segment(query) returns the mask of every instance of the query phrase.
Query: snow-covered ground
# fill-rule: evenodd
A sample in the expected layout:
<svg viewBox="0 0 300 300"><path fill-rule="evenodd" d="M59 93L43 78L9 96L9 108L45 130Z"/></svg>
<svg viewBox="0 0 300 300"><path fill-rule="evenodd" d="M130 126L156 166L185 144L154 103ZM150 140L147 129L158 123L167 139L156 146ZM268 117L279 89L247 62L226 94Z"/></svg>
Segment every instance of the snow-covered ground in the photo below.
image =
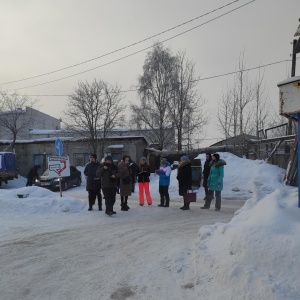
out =
<svg viewBox="0 0 300 300"><path fill-rule="evenodd" d="M176 171L172 172L170 189L171 203L169 208L158 208L158 176L151 175L151 192L154 202L152 206L139 207L137 191L129 199L130 211L120 212L119 195L115 206L116 214L111 218L96 210L87 212L87 194L84 180L81 186L63 192L63 196L39 187L25 187L26 180L21 177L2 186L0 192L0 299L7 299L281 299L300 299L300 285L298 277L300 268L298 254L300 247L300 210L297 206L297 189L285 186L282 182L284 170L258 160L254 161L239 158L229 153L220 153L222 159L226 159L224 186L221 211L199 209L203 204L203 187L199 190L196 204L192 202L190 211L181 211L182 199L178 195ZM28 198L19 198L17 194L28 194ZM204 154L200 156L204 164Z"/></svg>

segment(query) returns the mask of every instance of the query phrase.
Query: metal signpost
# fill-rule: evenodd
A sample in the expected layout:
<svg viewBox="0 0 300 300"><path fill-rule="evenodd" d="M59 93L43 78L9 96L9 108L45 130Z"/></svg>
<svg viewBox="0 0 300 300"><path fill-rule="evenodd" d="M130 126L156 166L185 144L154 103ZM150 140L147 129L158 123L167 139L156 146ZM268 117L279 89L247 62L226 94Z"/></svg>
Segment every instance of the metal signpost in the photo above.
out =
<svg viewBox="0 0 300 300"><path fill-rule="evenodd" d="M63 143L61 139L57 138L55 142L55 150L58 157L50 157L48 158L48 162L49 176L53 177L57 177L57 175L59 179L60 197L62 197L62 184L61 184L63 175L64 176L70 176L70 171L69 160L68 156L62 156L63 152Z"/></svg>
<svg viewBox="0 0 300 300"><path fill-rule="evenodd" d="M61 178L64 177L70 176L70 168L69 157L67 156L49 156L48 159L48 166L49 176L53 178L58 177L59 179L60 193L61 198L62 196L62 191L61 182Z"/></svg>

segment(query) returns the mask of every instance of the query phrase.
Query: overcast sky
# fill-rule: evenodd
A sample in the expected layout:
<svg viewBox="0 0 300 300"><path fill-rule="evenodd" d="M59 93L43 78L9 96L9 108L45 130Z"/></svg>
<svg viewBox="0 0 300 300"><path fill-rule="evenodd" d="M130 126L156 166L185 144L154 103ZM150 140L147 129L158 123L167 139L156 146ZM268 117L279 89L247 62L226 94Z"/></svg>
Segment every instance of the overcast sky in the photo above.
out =
<svg viewBox="0 0 300 300"><path fill-rule="evenodd" d="M209 12L234 0L189 0L185 1L173 0L153 0L149 1L137 0L83 0L0 0L0 83L18 80L50 72L89 60L119 49L142 40ZM196 73L203 78L236 71L240 54L244 51L245 60L248 67L254 67L283 60L289 60L292 49L291 43L299 23L300 11L300 0L257 0L235 11L163 43L175 54L179 51L186 50L187 57L196 63ZM79 80L101 79L113 85L118 84L125 91L136 85L138 76L142 74L142 69L147 52L152 49L141 50L152 46L155 42L165 40L210 20L226 12L251 1L241 0L233 4L178 28L136 45L81 65L48 75L9 84L1 84L0 89L12 91L17 89L20 94L35 95L66 95L72 93ZM233 75L199 81L198 89L207 100L206 110L210 117L210 123L205 129L205 141L199 146L205 146L213 143L223 137L216 127L216 116L218 102L224 90L233 83ZM265 68L266 86L273 109L278 110L278 83L291 75L291 61L270 66ZM66 110L67 96L38 96L40 110L55 117L64 117L62 111ZM45 83L82 72L105 64L107 65L86 73L50 83L28 88L24 87ZM124 100L127 104L139 101L135 92L127 92L124 96ZM249 75L254 81L258 71L251 71ZM300 60L298 60L296 75L300 75ZM127 55L132 55L127 58L121 59Z"/></svg>

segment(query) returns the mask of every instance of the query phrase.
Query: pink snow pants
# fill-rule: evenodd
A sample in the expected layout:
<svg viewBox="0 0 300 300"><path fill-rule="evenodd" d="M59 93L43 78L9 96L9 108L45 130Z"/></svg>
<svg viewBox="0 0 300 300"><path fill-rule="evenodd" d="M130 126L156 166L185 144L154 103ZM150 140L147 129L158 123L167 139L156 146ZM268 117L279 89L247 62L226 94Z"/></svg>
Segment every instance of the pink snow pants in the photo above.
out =
<svg viewBox="0 0 300 300"><path fill-rule="evenodd" d="M138 182L139 192L139 200L140 204L144 205L144 194L146 194L146 196L147 204L151 205L152 203L152 199L150 193L149 186L149 182Z"/></svg>

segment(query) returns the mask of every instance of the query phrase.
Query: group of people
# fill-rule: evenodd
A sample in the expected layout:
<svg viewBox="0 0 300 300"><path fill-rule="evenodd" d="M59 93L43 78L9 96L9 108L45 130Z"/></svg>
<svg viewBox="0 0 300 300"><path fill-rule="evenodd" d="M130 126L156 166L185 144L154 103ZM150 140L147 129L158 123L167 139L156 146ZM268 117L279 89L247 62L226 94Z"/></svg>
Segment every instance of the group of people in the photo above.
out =
<svg viewBox="0 0 300 300"><path fill-rule="evenodd" d="M145 157L141 157L139 166L126 155L122 159L117 167L113 162L112 156L107 155L101 165L97 160L97 154L91 154L89 158L89 163L85 166L84 173L86 177L86 188L88 192L89 207L89 211L93 211L93 206L98 198L98 209L102 212L102 199L101 188L105 202L105 213L110 216L117 213L113 209L115 205L117 190L121 198L121 211L127 211L131 208L128 205L128 198L134 190L135 183L137 178L139 189L139 195L140 205L144 206L144 195L148 205L152 205L152 198L151 198L149 185L150 181L150 169L147 163L147 159Z"/></svg>
<svg viewBox="0 0 300 300"><path fill-rule="evenodd" d="M86 188L88 192L89 207L89 211L93 210L93 206L98 198L98 209L102 212L102 199L101 188L105 202L105 213L110 216L117 213L114 210L117 191L120 195L121 201L121 211L127 211L131 208L128 205L128 198L134 191L135 182L138 181L139 195L139 205L144 206L146 200L147 205L152 205L152 198L150 192L150 168L146 157L142 157L138 165L127 155L123 156L121 161L117 166L113 162L112 156L106 156L102 164L98 163L96 154L91 154L89 158L89 163L85 166L84 173L86 177ZM215 205L215 211L221 210L221 191L223 188L224 166L226 162L220 158L219 154L212 154L207 153L202 176L203 178L203 186L205 189L205 205L200 209L209 209L215 193L216 200ZM160 200L159 207L169 207L170 201L169 190L171 171L171 167L169 162L164 157L160 163L160 167L155 172L159 177L159 188ZM179 186L179 195L184 197L192 187L192 169L191 162L187 156L182 156L179 163L177 173L177 178ZM186 210L190 210L190 202L184 199L184 205L179 209Z"/></svg>

